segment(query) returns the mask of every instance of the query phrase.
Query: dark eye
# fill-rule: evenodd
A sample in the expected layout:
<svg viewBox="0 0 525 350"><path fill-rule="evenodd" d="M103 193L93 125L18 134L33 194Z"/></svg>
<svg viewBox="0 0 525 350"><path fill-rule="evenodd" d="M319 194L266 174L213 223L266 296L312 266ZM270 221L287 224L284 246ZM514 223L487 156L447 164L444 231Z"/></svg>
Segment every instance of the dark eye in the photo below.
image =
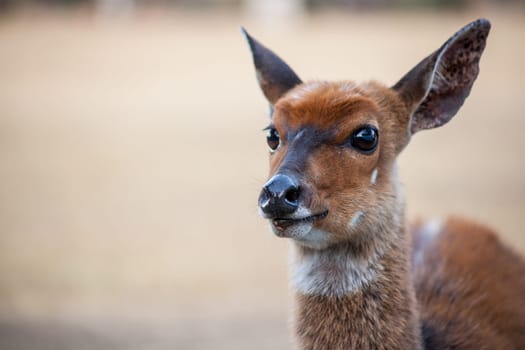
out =
<svg viewBox="0 0 525 350"><path fill-rule="evenodd" d="M268 130L267 141L268 145L273 152L279 146L280 140L278 131L274 128L269 128Z"/></svg>
<svg viewBox="0 0 525 350"><path fill-rule="evenodd" d="M350 141L351 145L360 152L368 154L373 152L376 148L378 143L378 132L376 128L372 126L364 126L357 129L352 135Z"/></svg>

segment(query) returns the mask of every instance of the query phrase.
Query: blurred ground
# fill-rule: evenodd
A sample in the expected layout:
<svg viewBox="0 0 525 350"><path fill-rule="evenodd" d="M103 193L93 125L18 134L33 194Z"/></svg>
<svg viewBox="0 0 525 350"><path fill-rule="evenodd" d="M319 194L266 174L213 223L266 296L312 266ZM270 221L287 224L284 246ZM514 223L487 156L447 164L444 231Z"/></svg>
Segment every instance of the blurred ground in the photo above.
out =
<svg viewBox="0 0 525 350"><path fill-rule="evenodd" d="M409 217L437 217L453 213L465 215L497 228L512 247L525 252L525 161L522 155L525 101L523 84L525 80L524 11L480 9L456 13L403 13L317 14L286 28L271 28L233 14L205 15L175 11L168 14L151 13L117 21L96 20L78 13L24 13L0 19L0 349L289 349L287 318L290 302L286 279L287 243L272 236L256 212L256 199L267 170L264 134L267 106L257 87L247 47L237 30L242 23L257 37L280 54L305 78L345 79L379 79L391 84L469 20L485 15L494 24L478 80L460 115L444 128L418 134L400 159L401 176L406 188Z"/></svg>

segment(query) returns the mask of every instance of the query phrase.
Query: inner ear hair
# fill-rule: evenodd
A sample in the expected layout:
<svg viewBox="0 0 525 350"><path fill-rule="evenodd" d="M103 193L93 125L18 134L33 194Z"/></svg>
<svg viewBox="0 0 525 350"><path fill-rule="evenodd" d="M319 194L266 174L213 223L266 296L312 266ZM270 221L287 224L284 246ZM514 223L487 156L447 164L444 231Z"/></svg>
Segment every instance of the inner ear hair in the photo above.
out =
<svg viewBox="0 0 525 350"><path fill-rule="evenodd" d="M448 122L457 112L468 96L479 71L479 62L485 47L488 34L490 30L490 22L485 19L479 19L464 27L443 44L438 50L423 60L404 76L398 83L393 86L394 90L398 91L405 103L412 112L410 124L410 132L414 133L420 130L438 127Z"/></svg>

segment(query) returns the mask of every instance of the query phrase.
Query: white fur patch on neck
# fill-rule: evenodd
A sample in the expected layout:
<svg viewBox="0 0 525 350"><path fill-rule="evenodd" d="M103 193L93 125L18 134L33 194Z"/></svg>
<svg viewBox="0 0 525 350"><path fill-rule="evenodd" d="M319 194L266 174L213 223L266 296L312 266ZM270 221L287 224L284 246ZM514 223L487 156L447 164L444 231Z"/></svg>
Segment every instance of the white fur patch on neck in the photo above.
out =
<svg viewBox="0 0 525 350"><path fill-rule="evenodd" d="M342 296L352 294L367 287L372 282L376 279L383 269L379 259L383 253L378 251L367 259L356 257L351 255L346 251L339 251L331 249L316 250L312 250L304 254L297 251L298 248L294 246L291 255L291 284L293 289L297 292L308 295L333 296Z"/></svg>

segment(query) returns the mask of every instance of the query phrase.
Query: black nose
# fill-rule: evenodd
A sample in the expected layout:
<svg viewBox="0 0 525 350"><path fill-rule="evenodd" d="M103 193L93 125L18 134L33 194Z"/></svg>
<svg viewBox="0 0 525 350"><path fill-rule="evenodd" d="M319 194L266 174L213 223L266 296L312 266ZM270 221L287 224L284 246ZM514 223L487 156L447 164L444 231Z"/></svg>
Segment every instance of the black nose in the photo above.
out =
<svg viewBox="0 0 525 350"><path fill-rule="evenodd" d="M259 206L264 213L276 217L282 217L291 214L296 211L299 205L300 193L300 188L297 180L293 177L288 175L279 174L272 177L264 186L259 198Z"/></svg>

